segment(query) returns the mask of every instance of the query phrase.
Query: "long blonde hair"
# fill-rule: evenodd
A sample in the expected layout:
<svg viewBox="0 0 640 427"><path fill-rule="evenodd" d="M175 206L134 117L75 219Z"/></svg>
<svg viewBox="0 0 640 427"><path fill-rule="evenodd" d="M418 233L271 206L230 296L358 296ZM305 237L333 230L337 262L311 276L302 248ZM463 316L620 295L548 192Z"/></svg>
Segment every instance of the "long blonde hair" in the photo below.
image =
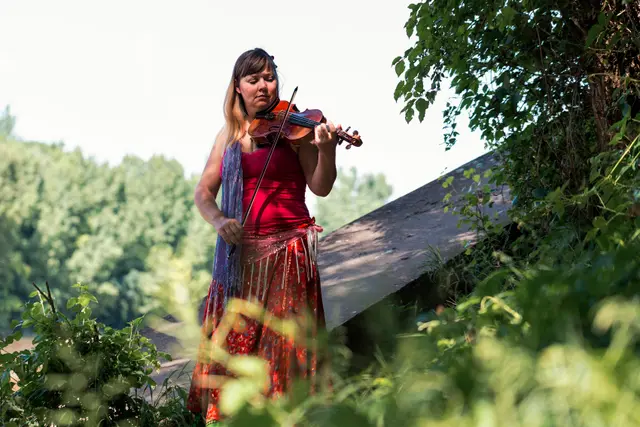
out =
<svg viewBox="0 0 640 427"><path fill-rule="evenodd" d="M274 73L277 84L277 92L279 95L279 81L273 56L269 55L266 51L260 48L256 48L245 52L238 57L234 66L231 78L226 94L223 108L225 120L225 125L226 147L242 138L244 131L243 127L247 114L242 97L236 91L236 87L239 83L240 79L250 74L258 73L262 71L266 68Z"/></svg>

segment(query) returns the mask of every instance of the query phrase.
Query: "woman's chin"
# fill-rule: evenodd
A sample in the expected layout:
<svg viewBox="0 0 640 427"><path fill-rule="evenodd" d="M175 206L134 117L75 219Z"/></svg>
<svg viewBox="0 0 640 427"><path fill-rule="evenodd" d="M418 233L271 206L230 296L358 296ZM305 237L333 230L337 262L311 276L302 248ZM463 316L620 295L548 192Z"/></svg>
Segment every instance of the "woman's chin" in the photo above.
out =
<svg viewBox="0 0 640 427"><path fill-rule="evenodd" d="M268 98L256 98L253 103L255 108L255 109L259 111L269 106L271 102L272 101Z"/></svg>

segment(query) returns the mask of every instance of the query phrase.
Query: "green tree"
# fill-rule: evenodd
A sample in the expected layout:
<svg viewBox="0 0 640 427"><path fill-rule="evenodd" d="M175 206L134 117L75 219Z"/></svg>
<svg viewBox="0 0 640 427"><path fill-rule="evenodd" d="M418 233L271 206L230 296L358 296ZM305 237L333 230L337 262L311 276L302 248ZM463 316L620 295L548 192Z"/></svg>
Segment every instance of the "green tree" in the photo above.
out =
<svg viewBox="0 0 640 427"><path fill-rule="evenodd" d="M387 183L386 178L383 173L375 174L365 174L359 177L356 167L351 167L348 172L339 167L335 184L330 194L324 198L316 197L314 209L316 220L324 229L325 235L358 218L376 209L386 203L392 193L392 186Z"/></svg>
<svg viewBox="0 0 640 427"><path fill-rule="evenodd" d="M50 281L55 297L64 300L71 293L70 284L79 282L87 285L102 301L95 311L97 316L108 324L119 325L143 313L160 309L157 296L162 286L175 278L175 272L167 267L177 264L188 271L186 284L196 295L206 292L215 242L214 231L198 214L193 205L194 179L185 179L183 169L178 162L157 156L147 161L128 156L115 168L84 158L79 150L65 151L62 144L45 144L34 142L20 142L6 136L0 138L3 154L0 158L0 263L0 278L3 282L0 310L0 327L7 327L19 301L24 301L32 290L31 282Z"/></svg>
<svg viewBox="0 0 640 427"><path fill-rule="evenodd" d="M602 152L627 146L637 134L637 123L632 120L640 111L640 44L638 36L640 25L640 4L636 1L515 0L485 1L429 0L410 5L410 15L405 26L407 34L416 42L392 63L400 79L395 90L395 98L403 101L406 120L421 119L448 78L457 96L447 104L444 114L447 131L443 138L449 147L457 142L456 117L464 111L470 113L470 127L481 131L484 139L504 160L498 179L508 183L522 206L529 206L549 191L560 187L576 192L589 180L593 157Z"/></svg>

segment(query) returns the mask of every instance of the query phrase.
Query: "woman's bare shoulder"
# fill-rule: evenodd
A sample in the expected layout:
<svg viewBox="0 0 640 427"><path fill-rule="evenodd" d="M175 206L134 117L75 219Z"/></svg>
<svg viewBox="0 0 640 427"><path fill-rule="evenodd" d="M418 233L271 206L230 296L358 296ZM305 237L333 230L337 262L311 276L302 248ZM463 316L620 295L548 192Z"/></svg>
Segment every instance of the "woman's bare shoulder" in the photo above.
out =
<svg viewBox="0 0 640 427"><path fill-rule="evenodd" d="M221 158L226 147L227 137L228 133L225 125L219 131L215 138L214 144L211 152L217 153Z"/></svg>

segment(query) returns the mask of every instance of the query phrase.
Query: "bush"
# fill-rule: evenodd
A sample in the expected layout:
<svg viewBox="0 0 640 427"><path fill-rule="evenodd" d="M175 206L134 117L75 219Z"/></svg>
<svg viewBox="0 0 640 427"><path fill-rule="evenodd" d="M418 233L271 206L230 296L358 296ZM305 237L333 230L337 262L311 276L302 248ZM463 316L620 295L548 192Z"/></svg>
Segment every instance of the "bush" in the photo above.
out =
<svg viewBox="0 0 640 427"><path fill-rule="evenodd" d="M0 387L0 419L6 426L25 426L60 425L70 426L161 425L190 425L194 418L184 410L185 391L168 387L163 394L164 400L153 403L142 394L156 385L150 376L154 370L160 368L160 359L171 360L170 355L159 352L153 344L139 333L142 317L136 319L120 330L105 326L91 317L91 303L97 303L95 297L87 292L87 287L79 284L73 285L78 292L77 297L69 299L66 305L76 316L69 318L57 310L47 283L46 293L39 288L31 296L40 299L26 304L21 321L11 324L14 332L0 342L0 350L22 337L23 331L31 330L34 334L34 349L11 353L1 352L0 357L1 378Z"/></svg>

